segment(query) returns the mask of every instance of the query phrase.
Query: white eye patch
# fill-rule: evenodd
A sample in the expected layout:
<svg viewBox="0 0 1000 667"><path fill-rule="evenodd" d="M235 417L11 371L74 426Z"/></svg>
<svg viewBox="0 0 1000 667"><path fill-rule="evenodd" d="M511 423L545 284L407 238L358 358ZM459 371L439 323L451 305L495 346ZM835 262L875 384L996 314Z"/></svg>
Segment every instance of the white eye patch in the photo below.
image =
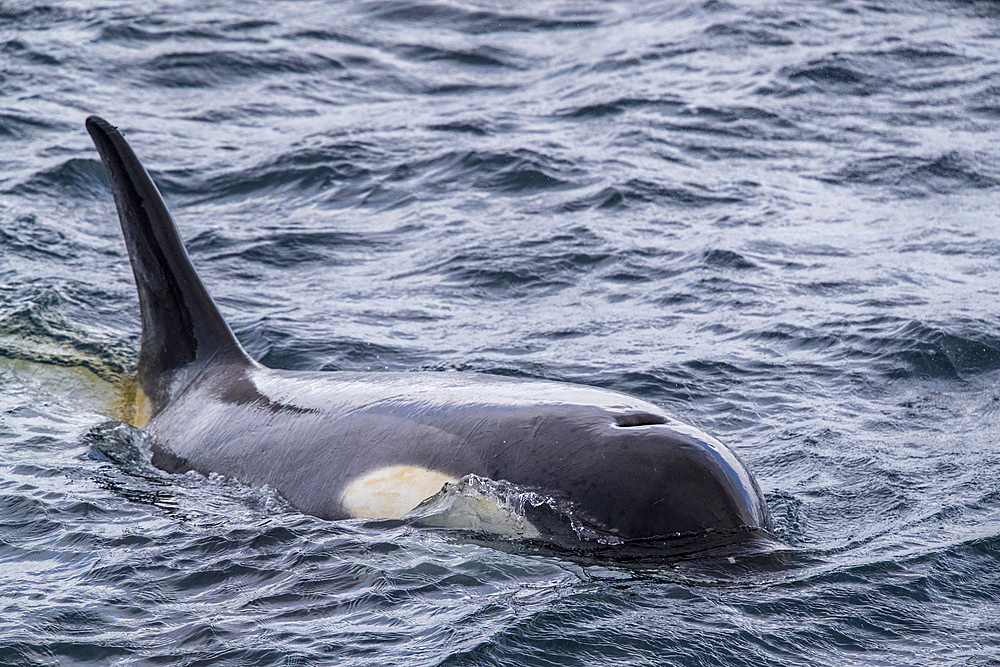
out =
<svg viewBox="0 0 1000 667"><path fill-rule="evenodd" d="M380 468L365 474L351 481L342 494L341 502L353 518L370 518L399 519L426 499L438 493L446 482L455 482L456 478L441 472L416 466L398 465Z"/></svg>

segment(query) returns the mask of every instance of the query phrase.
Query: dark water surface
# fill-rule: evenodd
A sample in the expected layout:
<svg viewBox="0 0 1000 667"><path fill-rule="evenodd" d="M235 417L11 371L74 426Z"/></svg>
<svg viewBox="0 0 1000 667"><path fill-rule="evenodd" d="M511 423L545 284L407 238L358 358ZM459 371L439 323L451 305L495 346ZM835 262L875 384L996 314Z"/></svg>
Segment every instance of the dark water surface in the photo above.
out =
<svg viewBox="0 0 1000 667"><path fill-rule="evenodd" d="M0 1L0 664L409 665L1000 665L1000 9L995 2L531 2L170 2L150 11L142 3ZM142 435L116 422L139 344L138 304L106 180L82 121L93 112L119 124L162 187L201 274L248 351L268 365L297 369L477 371L580 382L629 392L664 406L729 443L757 475L776 518L777 552L624 564L472 541L412 527L323 522L292 511L274 493L222 479L161 474L144 460Z"/></svg>

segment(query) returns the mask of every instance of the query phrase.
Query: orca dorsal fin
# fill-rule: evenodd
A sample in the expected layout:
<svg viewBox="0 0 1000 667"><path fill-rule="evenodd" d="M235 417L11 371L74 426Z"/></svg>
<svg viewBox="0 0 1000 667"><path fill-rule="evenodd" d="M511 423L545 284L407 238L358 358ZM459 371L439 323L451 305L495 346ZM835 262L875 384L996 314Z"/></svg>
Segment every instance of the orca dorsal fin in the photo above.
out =
<svg viewBox="0 0 1000 667"><path fill-rule="evenodd" d="M195 270L159 191L123 136L116 128L100 117L90 116L85 123L106 168L136 282L141 311L142 335L138 366L140 385L151 402L152 416L161 411L175 394L183 389L183 376L199 372L207 363L252 364L211 298Z"/></svg>

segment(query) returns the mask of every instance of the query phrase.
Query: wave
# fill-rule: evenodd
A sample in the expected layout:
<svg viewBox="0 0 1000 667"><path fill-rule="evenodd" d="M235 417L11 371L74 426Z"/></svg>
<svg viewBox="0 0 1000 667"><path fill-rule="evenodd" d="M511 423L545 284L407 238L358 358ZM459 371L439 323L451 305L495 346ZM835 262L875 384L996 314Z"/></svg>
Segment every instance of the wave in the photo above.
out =
<svg viewBox="0 0 1000 667"><path fill-rule="evenodd" d="M110 187L105 170L99 160L86 158L73 158L37 172L10 189L10 193L21 195L28 194L32 195L67 196L82 198L95 198L106 195Z"/></svg>
<svg viewBox="0 0 1000 667"><path fill-rule="evenodd" d="M177 52L155 56L142 65L140 76L149 84L170 88L210 88L234 85L246 78L257 78L264 74L326 74L346 69L339 60L319 54L298 52L280 48L272 48L267 50L227 51L222 50ZM130 64L128 74L132 73L134 66Z"/></svg>
<svg viewBox="0 0 1000 667"><path fill-rule="evenodd" d="M18 286L10 302L0 305L0 357L71 367L84 367L105 380L116 382L131 368L138 342L133 338L124 338L117 332L97 322L82 326L65 315L77 303L88 304L98 300L104 303L113 302L115 297L99 288L87 288L75 287L72 291L36 285Z"/></svg>
<svg viewBox="0 0 1000 667"><path fill-rule="evenodd" d="M625 210L636 206L649 205L678 207L684 209L692 209L743 202L743 198L732 194L712 192L712 188L696 183L681 183L659 184L639 179L630 179L624 183L603 187L595 192L579 198L573 199L561 205L561 210L567 212L589 209Z"/></svg>
<svg viewBox="0 0 1000 667"><path fill-rule="evenodd" d="M953 151L933 157L890 155L858 160L828 176L820 177L825 181L836 184L849 184L886 186L905 197L925 197L934 194L950 194L970 189L990 189L1000 186L1000 166L990 166L958 152Z"/></svg>
<svg viewBox="0 0 1000 667"><path fill-rule="evenodd" d="M382 0L369 3L367 11L375 18L406 24L450 25L452 29L469 34L491 34L509 32L524 32L529 33L573 29L582 29L597 25L598 21L585 15L575 16L563 10L553 11L551 16L535 16L525 13L494 11L472 8L463 4L442 2L407 2L403 0Z"/></svg>
<svg viewBox="0 0 1000 667"><path fill-rule="evenodd" d="M773 346L777 340L790 350L804 350L819 353L835 367L860 365L889 379L928 378L959 380L1000 370L1000 338L997 325L981 320L957 320L945 325L888 316L881 316L862 322L829 324L816 327L801 327L785 323L773 328L739 334L739 339L763 341Z"/></svg>
<svg viewBox="0 0 1000 667"><path fill-rule="evenodd" d="M125 22L113 22L102 27L97 38L98 42L139 43L158 43L167 42L208 40L225 42L230 41L247 41L251 39L246 33L262 29L280 27L278 22L266 20L249 20L227 21L196 27L182 25L170 26L143 27L132 20ZM267 40L259 39L260 43Z"/></svg>

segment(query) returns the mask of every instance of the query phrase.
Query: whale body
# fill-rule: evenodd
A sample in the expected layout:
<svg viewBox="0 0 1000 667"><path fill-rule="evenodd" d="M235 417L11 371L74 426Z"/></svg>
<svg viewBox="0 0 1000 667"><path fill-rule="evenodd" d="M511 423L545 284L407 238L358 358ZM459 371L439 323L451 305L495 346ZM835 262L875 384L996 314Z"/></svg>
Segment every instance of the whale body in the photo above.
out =
<svg viewBox="0 0 1000 667"><path fill-rule="evenodd" d="M715 438L677 420L652 403L625 394L582 385L455 372L298 372L266 368L249 357L233 334L194 269L159 191L118 129L94 115L85 122L106 168L137 285L142 323L137 400L140 424L152 436L152 464L171 472L217 473L255 486L269 485L300 511L326 519L403 518L419 504L469 475L507 483L571 507L574 519L622 540L646 540L711 531L769 530L772 520L757 482L737 456ZM545 538L545 532L529 525L528 536Z"/></svg>

